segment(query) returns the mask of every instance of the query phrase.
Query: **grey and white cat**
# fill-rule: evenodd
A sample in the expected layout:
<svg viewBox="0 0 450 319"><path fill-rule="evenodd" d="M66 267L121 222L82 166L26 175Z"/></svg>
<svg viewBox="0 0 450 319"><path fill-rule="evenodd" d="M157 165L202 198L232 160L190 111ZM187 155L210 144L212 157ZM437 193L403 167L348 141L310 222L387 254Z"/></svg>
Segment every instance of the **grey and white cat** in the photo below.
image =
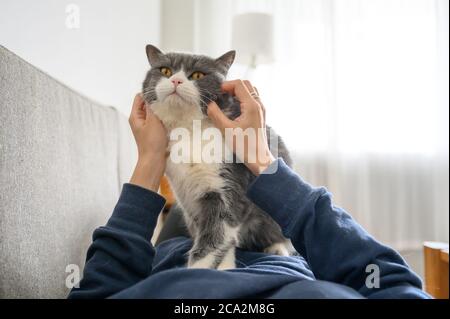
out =
<svg viewBox="0 0 450 319"><path fill-rule="evenodd" d="M246 190L255 177L242 163L178 163L174 163L168 156L166 173L177 200L182 209L187 228L193 239L193 246L189 253L188 267L226 269L235 268L235 247L253 251L258 251L288 256L291 245L289 241L284 237L278 224L246 197ZM151 105L152 110L164 124L169 133L175 128L185 128L192 133L194 120L200 120L202 131L214 126L206 114L208 101L215 100L223 112L233 119L240 115L239 102L234 98L221 92L221 83L225 80L227 73L235 58L235 51L228 52L216 59L205 56L176 53L163 53L153 45L147 45L146 52L151 67L143 83L143 95L146 102ZM278 155L290 166L291 161L284 143L278 138ZM169 141L169 149L175 142ZM273 140L273 129L270 133Z"/></svg>

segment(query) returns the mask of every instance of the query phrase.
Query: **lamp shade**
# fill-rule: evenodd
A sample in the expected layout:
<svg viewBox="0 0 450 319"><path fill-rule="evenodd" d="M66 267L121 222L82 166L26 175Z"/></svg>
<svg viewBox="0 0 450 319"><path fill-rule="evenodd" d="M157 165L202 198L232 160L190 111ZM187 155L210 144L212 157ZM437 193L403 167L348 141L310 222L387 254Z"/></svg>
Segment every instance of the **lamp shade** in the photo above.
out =
<svg viewBox="0 0 450 319"><path fill-rule="evenodd" d="M233 18L232 29L232 48L236 50L237 54L236 58L238 63L253 65L268 63L273 62L273 20L271 15L263 13L247 13L238 15Z"/></svg>

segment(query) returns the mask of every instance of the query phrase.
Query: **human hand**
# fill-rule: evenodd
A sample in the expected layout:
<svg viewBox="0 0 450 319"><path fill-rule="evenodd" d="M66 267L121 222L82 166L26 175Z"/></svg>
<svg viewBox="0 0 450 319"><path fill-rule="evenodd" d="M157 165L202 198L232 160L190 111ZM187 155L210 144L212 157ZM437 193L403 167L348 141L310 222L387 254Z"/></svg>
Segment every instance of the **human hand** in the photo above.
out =
<svg viewBox="0 0 450 319"><path fill-rule="evenodd" d="M160 179L164 173L166 161L166 153L168 142L167 132L163 124L153 112L146 105L141 94L137 94L134 99L133 105L129 119L129 123L137 145L138 151L138 161L132 177L130 183L155 191L158 190Z"/></svg>
<svg viewBox="0 0 450 319"><path fill-rule="evenodd" d="M236 97L239 100L241 109L241 115L234 120L229 119L221 110L215 102L211 102L208 106L208 115L216 126L226 134L232 133L232 140L231 147L238 158L257 176L268 167L275 159L269 149L266 131L265 120L265 108L258 95L256 88L248 81L235 80L222 83L222 90ZM250 138L246 133L247 128L254 131L254 138ZM243 143L238 142L240 139Z"/></svg>

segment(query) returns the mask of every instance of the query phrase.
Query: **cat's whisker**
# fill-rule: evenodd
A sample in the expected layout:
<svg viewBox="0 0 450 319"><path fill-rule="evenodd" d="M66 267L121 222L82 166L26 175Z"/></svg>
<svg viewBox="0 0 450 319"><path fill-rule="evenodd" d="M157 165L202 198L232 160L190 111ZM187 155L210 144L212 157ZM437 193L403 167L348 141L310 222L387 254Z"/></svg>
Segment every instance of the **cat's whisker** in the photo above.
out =
<svg viewBox="0 0 450 319"><path fill-rule="evenodd" d="M198 95L194 93L189 91L185 91L184 94L185 95L193 101L194 101L198 98L200 98L200 101L203 103L208 104L204 102L210 102L215 101L206 95L199 92L198 91Z"/></svg>
<svg viewBox="0 0 450 319"><path fill-rule="evenodd" d="M207 99L207 100L212 102L213 100L214 102L214 99L205 94L200 91L199 94L201 98L203 98ZM208 91L207 94L209 94Z"/></svg>

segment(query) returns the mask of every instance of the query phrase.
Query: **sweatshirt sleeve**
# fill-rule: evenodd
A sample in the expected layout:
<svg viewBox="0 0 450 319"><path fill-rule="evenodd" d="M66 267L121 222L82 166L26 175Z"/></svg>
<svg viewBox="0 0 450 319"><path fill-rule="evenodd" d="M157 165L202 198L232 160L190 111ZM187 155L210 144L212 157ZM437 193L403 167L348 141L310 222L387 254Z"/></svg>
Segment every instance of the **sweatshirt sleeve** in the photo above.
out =
<svg viewBox="0 0 450 319"><path fill-rule="evenodd" d="M421 290L422 284L420 279L408 266L397 252L375 240L355 221L343 209L336 207L332 204L331 196L325 188L314 188L305 182L279 158L248 187L247 196L258 206L270 215L281 227L284 235L291 240L296 250L306 259L317 279L330 281L349 286L368 298L428 298L429 296Z"/></svg>
<svg viewBox="0 0 450 319"><path fill-rule="evenodd" d="M95 230L93 234L93 241L88 250L82 279L78 288L73 288L68 297L73 298L104 298L131 286L150 275L154 253L154 249L150 241L159 214L165 203L165 199L156 193L132 184L124 184L121 195L109 220L106 225Z"/></svg>

